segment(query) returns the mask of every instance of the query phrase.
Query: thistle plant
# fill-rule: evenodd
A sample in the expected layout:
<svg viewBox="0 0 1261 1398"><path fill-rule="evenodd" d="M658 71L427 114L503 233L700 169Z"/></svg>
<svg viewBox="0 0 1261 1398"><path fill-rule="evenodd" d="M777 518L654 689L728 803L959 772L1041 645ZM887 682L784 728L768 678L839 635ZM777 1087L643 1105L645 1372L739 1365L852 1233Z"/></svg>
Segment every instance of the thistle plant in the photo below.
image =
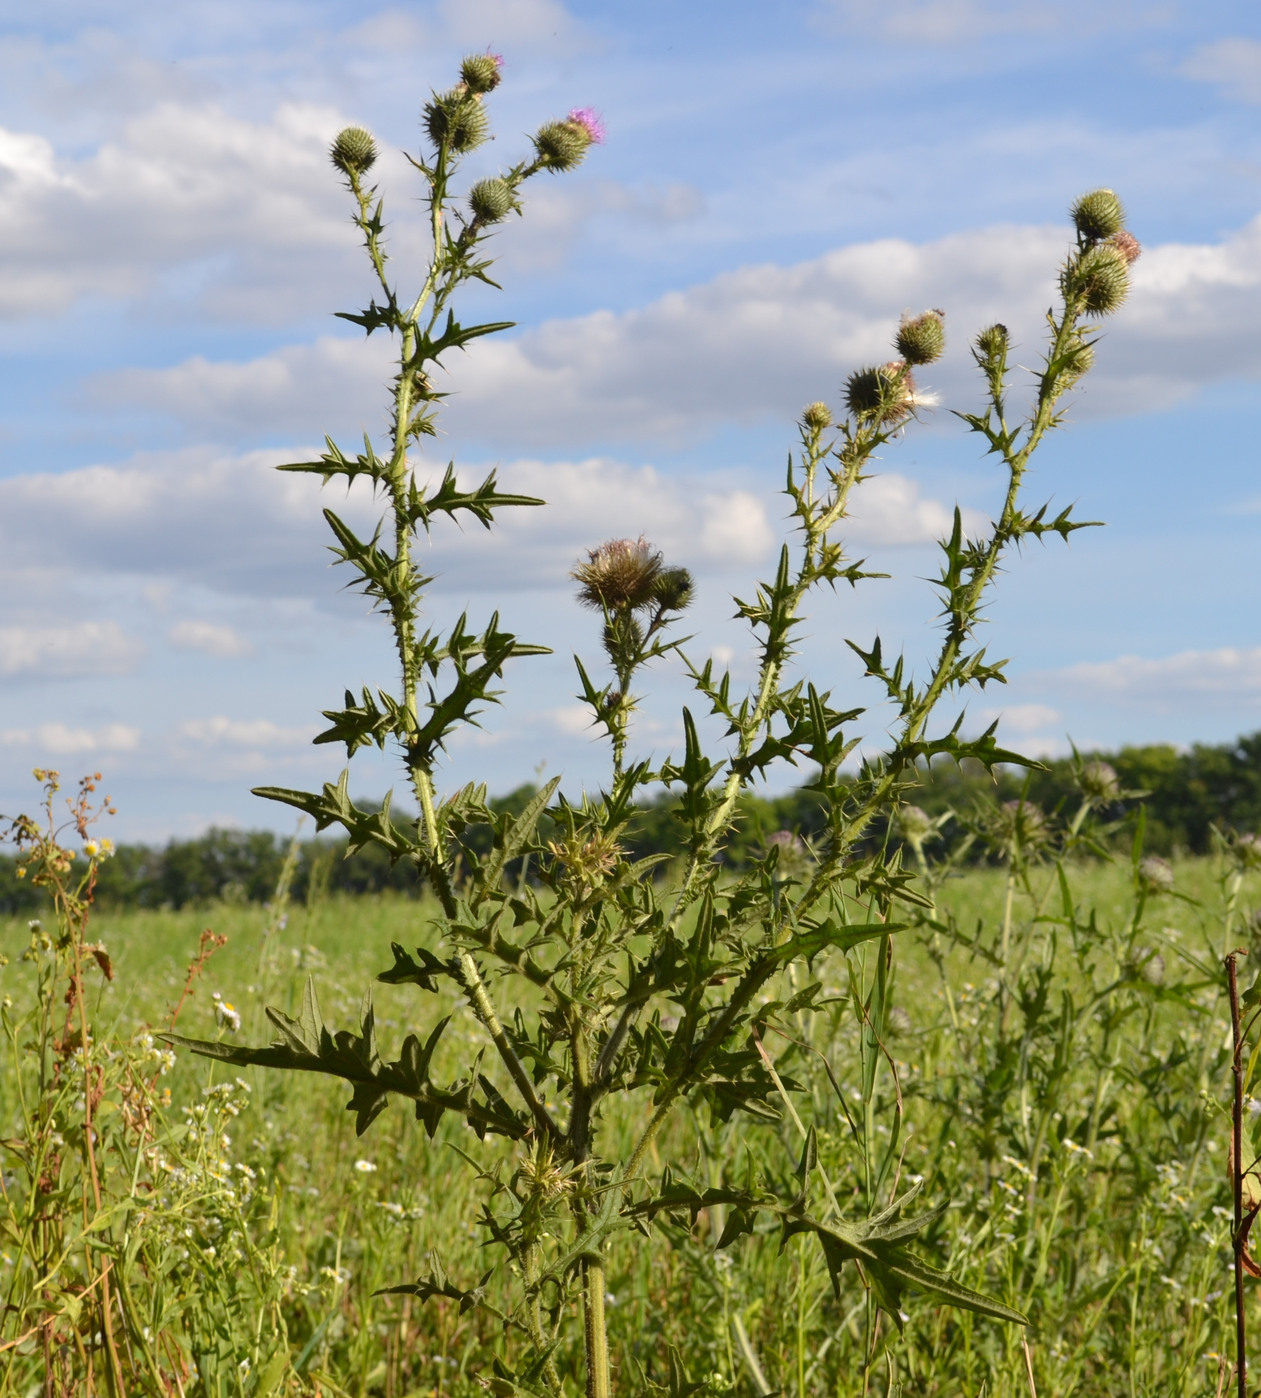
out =
<svg viewBox="0 0 1261 1398"><path fill-rule="evenodd" d="M960 414L997 460L1006 480L1002 506L988 533L968 538L957 510L941 563L942 645L922 676L881 645L850 642L881 700L892 704L890 744L882 754L866 751L854 769L863 709L796 675L793 658L808 606L841 583L860 585L868 575L839 534L854 493L927 402L914 379L944 348L945 318L939 309L905 319L888 362L856 369L837 422L826 403L803 414L784 486L794 526L771 576L735 606L757 640L758 676L746 691L712 661L692 660L674 630L695 585L686 570L665 560L646 539L598 543L571 569L580 601L600 618L607 683L577 661L582 695L612 754L607 784L578 798L551 779L518 815L495 814L483 785L442 792L438 766L445 743L494 700L508 662L544 652L501 628L497 613L478 630L464 615L447 632L426 629L421 620L429 580L413 558L417 532L468 517L489 528L500 511L543 502L501 492L494 474L469 486L452 465L436 480L420 475L412 454L435 431L437 375L453 351L509 326L457 322L453 301L469 281L490 282L487 235L509 214L521 213L527 181L575 167L604 136L586 108L541 128L531 154L456 194L462 158L489 137L485 98L499 85L499 61L483 54L463 62L460 81L424 106L425 153L409 158L425 186L430 252L419 290L403 296L390 278L378 190L367 183L378 149L366 130L342 131L332 148L378 288L367 308L344 317L370 333L390 333L398 344L388 439L280 468L346 481L367 480L384 513L370 539L326 509L336 553L391 628L398 662L397 690L349 690L315 742L344 745L348 760L369 744L402 761L417 815L402 821L355 804L348 769L318 792L263 787L256 793L342 828L350 851L374 843L411 864L436 897L440 915L378 976L435 1008L389 1059L380 1047L370 999L355 1031L327 1027L309 984L299 1016L268 1010L279 1037L261 1048L174 1038L194 1051L232 1063L322 1073L347 1080L358 1131L366 1132L393 1095L410 1101L429 1137L464 1125L482 1143L457 1146L486 1188L480 1224L495 1260L481 1277L451 1277L440 1257L426 1275L391 1288L421 1299L445 1297L495 1317L503 1340L483 1377L494 1392L561 1395L580 1385L591 1398L608 1398L616 1358L627 1382L684 1396L706 1385L688 1372L688 1356L662 1356L632 1377L628 1359L610 1355L605 1318L607 1258L624 1236L708 1217L720 1250L751 1233L815 1239L834 1288L866 1288L870 1312L901 1322L909 1293L1021 1325L1017 1302L968 1289L915 1250L948 1202L912 1209L918 1186L901 1187L900 1098L889 1125L879 1118L893 1062L883 1042L890 1029L893 946L909 915L928 901L905 866L876 836L890 827L927 762L1019 763L993 729L965 737L961 711L971 688L1003 681L976 635L982 608L1006 551L1025 540L1083 527L1047 508L1029 512L1021 490L1032 455L1063 415L1063 396L1091 367L1095 324L1123 301L1134 244L1111 191L1095 191L1073 206L1076 237L1061 272L1059 304L1048 315L1049 339L1025 417L1009 415L1010 335L1000 324L981 331L972 350L985 386L981 412ZM821 1167L808 1094L766 1047L821 1007L816 964L845 962L859 1058L860 1109L850 1119L861 1187L844 1198ZM736 876L721 861L740 820L741 799L758 780L801 764L826 819L814 842L768 840L761 857ZM683 749L659 764L633 755L635 691L652 665L680 657L696 699L682 713ZM715 1122L740 1114L778 1143L766 1157L726 1161L721 1179L689 1177L686 1108L706 1108ZM681 865L662 878L658 858L631 861L624 846L640 802L673 792L686 848ZM452 1013L463 1005L485 1046L456 1081L437 1081L433 1068Z"/></svg>

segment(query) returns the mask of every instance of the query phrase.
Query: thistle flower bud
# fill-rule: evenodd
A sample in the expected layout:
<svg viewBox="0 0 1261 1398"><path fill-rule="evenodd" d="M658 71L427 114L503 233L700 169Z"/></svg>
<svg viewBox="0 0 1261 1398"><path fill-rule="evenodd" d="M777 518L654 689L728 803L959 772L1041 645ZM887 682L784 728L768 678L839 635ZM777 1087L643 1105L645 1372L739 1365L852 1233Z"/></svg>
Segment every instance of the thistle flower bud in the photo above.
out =
<svg viewBox="0 0 1261 1398"><path fill-rule="evenodd" d="M1073 387L1093 367L1094 349L1090 343L1080 342L1066 350L1055 387L1057 393L1062 393Z"/></svg>
<svg viewBox="0 0 1261 1398"><path fill-rule="evenodd" d="M578 563L569 574L579 584L578 601L594 610L607 611L639 607L654 600L654 591L663 568L662 556L642 536L636 541L625 539L610 540L589 552L587 561Z"/></svg>
<svg viewBox="0 0 1261 1398"><path fill-rule="evenodd" d="M484 142L488 135L488 119L482 105L467 91L454 89L444 94L436 94L424 107L424 122L428 135L436 146L446 145L453 153L462 153L472 150Z"/></svg>
<svg viewBox="0 0 1261 1398"><path fill-rule="evenodd" d="M802 413L801 422L806 429L812 431L822 431L832 424L832 413L826 404L820 401L808 405Z"/></svg>
<svg viewBox="0 0 1261 1398"><path fill-rule="evenodd" d="M1009 332L1006 326L1001 323L996 323L983 330L977 335L975 343L978 353L987 360L993 361L999 359L1009 348Z"/></svg>
<svg viewBox="0 0 1261 1398"><path fill-rule="evenodd" d="M1125 259L1128 265L1132 265L1141 255L1142 250L1141 245L1133 234L1124 229L1109 237L1106 242L1117 250Z"/></svg>
<svg viewBox="0 0 1261 1398"><path fill-rule="evenodd" d="M1079 297L1082 308L1090 314L1106 315L1116 311L1125 300L1129 289L1128 263L1123 253L1113 245L1105 243L1092 247L1070 262L1065 272L1064 287L1066 295Z"/></svg>
<svg viewBox="0 0 1261 1398"><path fill-rule="evenodd" d="M913 318L904 318L896 335L895 346L900 357L909 365L929 364L940 358L945 349L944 312L937 310L931 310Z"/></svg>
<svg viewBox="0 0 1261 1398"><path fill-rule="evenodd" d="M1079 235L1093 242L1110 238L1124 227L1125 217L1123 208L1117 195L1110 189L1100 188L1079 197L1071 207L1070 214Z"/></svg>
<svg viewBox="0 0 1261 1398"><path fill-rule="evenodd" d="M1092 800L1103 803L1116 801L1120 794L1120 783L1115 769L1109 763L1099 760L1094 760L1083 765L1079 776L1078 783L1083 794Z"/></svg>
<svg viewBox="0 0 1261 1398"><path fill-rule="evenodd" d="M1148 856L1140 860L1138 867L1139 878L1149 893L1156 894L1172 891L1174 884L1174 874L1171 865L1165 860L1157 856Z"/></svg>
<svg viewBox="0 0 1261 1398"><path fill-rule="evenodd" d="M370 132L363 127L352 126L343 129L337 136L330 149L330 157L334 165L348 176L359 176L365 174L375 162L378 156L376 144Z"/></svg>
<svg viewBox="0 0 1261 1398"><path fill-rule="evenodd" d="M933 832L933 823L931 817L920 807L913 805L900 806L897 813L897 827L902 838L912 844L920 844Z"/></svg>
<svg viewBox="0 0 1261 1398"><path fill-rule="evenodd" d="M1158 950L1144 947L1136 949L1126 966L1128 972L1139 977L1151 985L1160 986L1164 983L1166 967L1163 955Z"/></svg>
<svg viewBox="0 0 1261 1398"><path fill-rule="evenodd" d="M845 392L847 408L854 417L871 419L881 426L894 426L910 417L915 399L915 386L911 373L904 363L896 361L882 366L874 366L855 371L847 381Z"/></svg>
<svg viewBox="0 0 1261 1398"><path fill-rule="evenodd" d="M693 580L689 571L684 567L672 566L661 569L652 588L652 600L665 611L684 611L690 603L693 595Z"/></svg>
<svg viewBox="0 0 1261 1398"><path fill-rule="evenodd" d="M1027 851L1037 850L1049 842L1050 832L1045 814L1038 806L1028 801L1010 800L1001 804L994 821L994 832L1001 841Z"/></svg>
<svg viewBox="0 0 1261 1398"><path fill-rule="evenodd" d="M468 195L469 204L473 213L481 222L491 224L502 221L515 208L515 200L512 188L507 181L499 177L480 180L472 186Z"/></svg>
<svg viewBox="0 0 1261 1398"><path fill-rule="evenodd" d="M568 170L580 163L590 145L602 143L605 137L605 129L599 117L591 108L573 109L565 120L547 123L535 135L534 142L539 162L546 168L556 171Z"/></svg>
<svg viewBox="0 0 1261 1398"><path fill-rule="evenodd" d="M492 91L501 83L502 56L488 53L470 55L464 58L461 65L461 80L470 94L482 95Z"/></svg>

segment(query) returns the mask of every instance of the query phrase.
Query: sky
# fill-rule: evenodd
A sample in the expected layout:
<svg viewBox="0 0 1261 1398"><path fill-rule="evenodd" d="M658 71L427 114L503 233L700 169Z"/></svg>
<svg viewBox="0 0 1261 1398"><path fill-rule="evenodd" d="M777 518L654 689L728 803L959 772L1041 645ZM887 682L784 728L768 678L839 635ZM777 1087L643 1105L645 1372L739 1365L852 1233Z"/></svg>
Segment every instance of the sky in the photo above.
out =
<svg viewBox="0 0 1261 1398"><path fill-rule="evenodd" d="M578 701L574 655L599 668L597 625L576 603L568 570L604 539L644 536L698 579L686 652L752 678L754 644L732 609L772 567L785 531L783 468L805 403L833 403L852 369L884 360L903 312L945 309L948 355L921 376L942 402L886 448L847 525L850 551L892 577L814 601L797 665L847 708L867 704L862 747L878 751L888 720L844 640L881 640L921 673L936 641L935 546L957 503L974 530L996 512L1004 481L956 416L981 402L968 340L995 318L1011 326L1020 365L1035 365L1076 194L1101 185L1118 190L1145 251L1064 427L1036 456L1027 498L1106 525L1012 555L987 612L985 644L1009 660L1009 683L968 697L965 725L1033 755L1152 742L1223 742L1261 728L1261 478L1261 12L1247 3L1126 0L636 0L429 0L378 6L370 0L53 0L0 3L0 811L34 806L33 766L104 773L118 838L159 842L221 825L292 830L291 812L251 796L255 784L314 787L341 771L338 749L309 742L346 688L392 683L388 629L331 565L323 504L371 529L371 501L271 469L333 438L350 448L385 425L388 346L333 316L366 303L372 288L327 145L345 123L376 133L394 271L405 287L424 277L419 182L403 153L419 153L421 103L454 80L463 52L501 52L504 81L489 103L497 139L467 163L470 180L517 160L537 126L580 105L599 109L609 134L575 173L531 181L523 214L494 238L500 292L477 288L463 312L517 325L453 362L441 437L416 464L422 477L452 461L472 480L489 468L548 507L509 513L493 535L437 529L425 559L429 623L501 621L554 654L509 665L502 704L451 743L440 785L486 782L493 794L558 773L573 796L605 779L609 757ZM677 749L688 682L674 661L645 675L633 751L660 760ZM356 756L351 790L375 798L401 779L393 758Z"/></svg>

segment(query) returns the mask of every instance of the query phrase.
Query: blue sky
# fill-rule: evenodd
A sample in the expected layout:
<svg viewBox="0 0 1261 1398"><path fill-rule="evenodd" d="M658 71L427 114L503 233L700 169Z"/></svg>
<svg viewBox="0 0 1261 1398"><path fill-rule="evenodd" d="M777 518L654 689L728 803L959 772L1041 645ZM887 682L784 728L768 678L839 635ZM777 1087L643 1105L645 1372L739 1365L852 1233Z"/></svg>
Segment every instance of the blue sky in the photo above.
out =
<svg viewBox="0 0 1261 1398"><path fill-rule="evenodd" d="M248 795L258 783L306 785L337 775L337 754L308 740L345 685L389 681L388 637L327 564L317 488L269 468L330 433L350 442L383 422L382 356L331 315L370 294L326 144L346 121L368 124L390 153L380 167L400 277L414 276L421 250L414 182L398 150L417 146L420 101L451 80L461 52L491 47L505 55L505 83L492 100L497 140L470 165L470 176L512 160L532 128L578 104L598 107L610 134L575 175L532 183L525 215L497 239L502 294L478 294L476 308L520 327L460 361L436 461L489 467L551 502L489 539L455 535L434 541L432 616L503 617L556 655L511 668L505 705L452 750L445 780L509 789L541 769L596 784L605 764L575 702L574 651L596 660L595 632L565 578L580 551L612 536L645 534L699 577L691 650L748 673L750 640L731 620L731 599L770 565L783 522L777 490L801 405L838 396L849 369L882 357L903 310L944 307L952 348L929 378L945 404L892 445L856 509L852 545L895 578L819 604L801 663L858 704L869 698L841 640L882 637L920 662L933 643L932 548L956 501L979 523L994 509L1000 482L947 408L976 403L966 341L988 319L1007 321L1032 364L1075 194L1102 183L1120 191L1145 250L1129 304L1110 326L1069 426L1039 457L1030 492L1108 526L1014 558L991 607L989 645L1012 660L1008 687L975 696L968 714L1033 752L1147 741L1220 741L1261 728L1261 479L1261 24L1252 5L1057 0L827 0L563 5L559 0L444 0L413 4L47 2L0 6L0 553L7 605L0 626L0 810L30 804L32 765L106 772L120 836L156 840L225 823L288 827L287 814ZM656 671L637 732L641 750L663 756L677 740L682 676ZM355 789L378 794L395 778L388 762L356 759Z"/></svg>

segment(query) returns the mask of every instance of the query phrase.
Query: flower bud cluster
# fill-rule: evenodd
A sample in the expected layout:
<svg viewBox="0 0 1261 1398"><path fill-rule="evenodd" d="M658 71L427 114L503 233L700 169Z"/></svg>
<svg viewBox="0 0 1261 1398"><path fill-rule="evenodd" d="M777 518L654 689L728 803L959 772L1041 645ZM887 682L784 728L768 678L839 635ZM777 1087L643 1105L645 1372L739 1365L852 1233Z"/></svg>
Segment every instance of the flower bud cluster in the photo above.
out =
<svg viewBox="0 0 1261 1398"><path fill-rule="evenodd" d="M850 374L845 387L846 408L851 416L883 428L894 428L908 419L917 407L932 403L933 398L919 394L911 367L933 363L941 357L945 348L944 311L933 309L916 316L904 316L895 335L894 346L899 358L882 365L865 367ZM813 405L808 413L823 405Z"/></svg>
<svg viewBox="0 0 1261 1398"><path fill-rule="evenodd" d="M1141 253L1140 243L1124 228L1125 216L1120 200L1112 190L1100 188L1083 195L1073 205L1070 211L1079 239L1079 250L1066 264L1061 281L1066 300L1073 301L1088 315L1107 315L1117 311L1129 292L1129 268Z"/></svg>

